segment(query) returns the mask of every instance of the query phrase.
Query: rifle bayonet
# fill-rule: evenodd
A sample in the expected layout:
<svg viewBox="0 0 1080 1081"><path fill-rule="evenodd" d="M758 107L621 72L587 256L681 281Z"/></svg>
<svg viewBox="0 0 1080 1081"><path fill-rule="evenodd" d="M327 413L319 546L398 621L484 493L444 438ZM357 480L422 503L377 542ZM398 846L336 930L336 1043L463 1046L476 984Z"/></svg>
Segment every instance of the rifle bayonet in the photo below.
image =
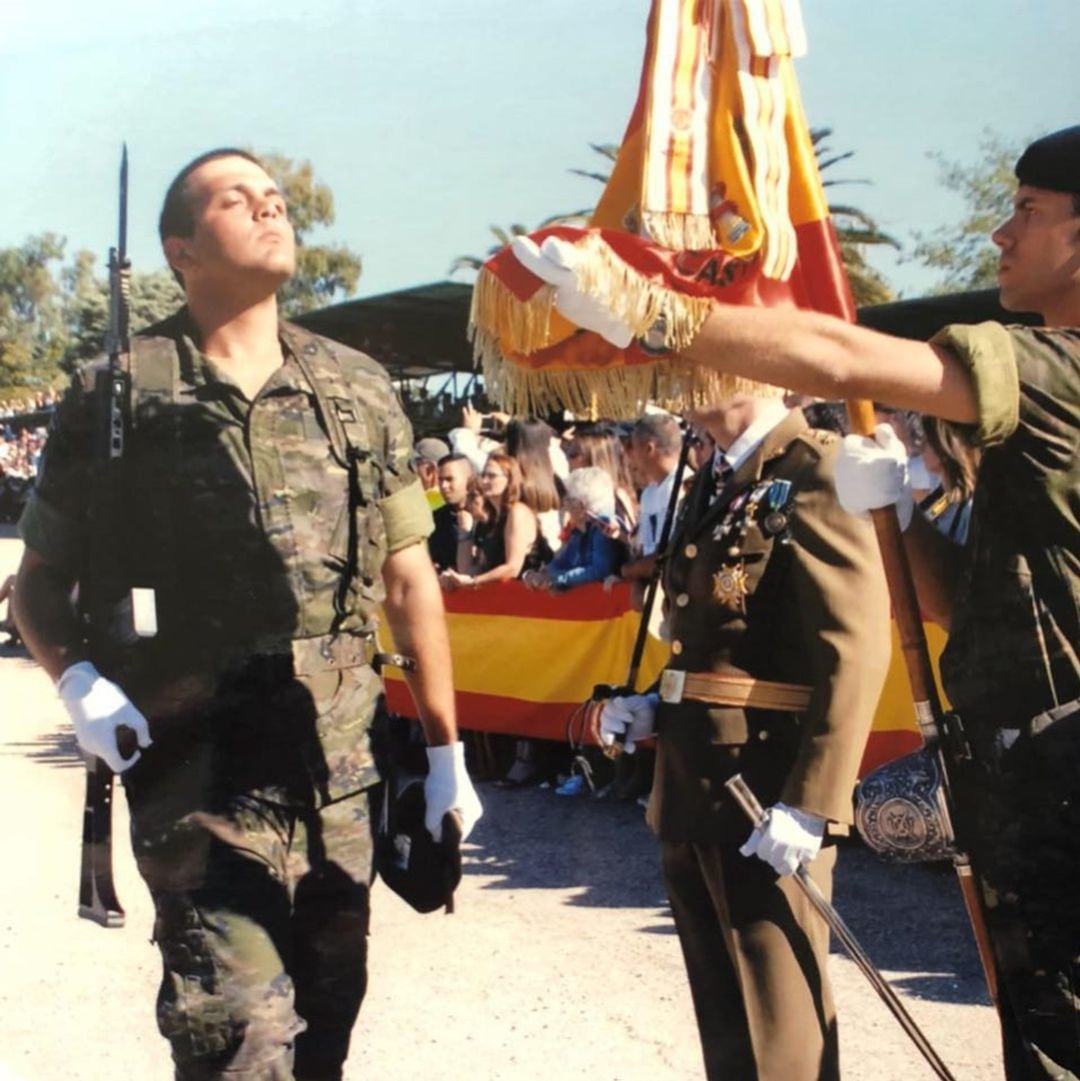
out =
<svg viewBox="0 0 1080 1081"><path fill-rule="evenodd" d="M127 255L127 212L128 158L126 142L123 146L119 183L118 246L109 249L109 320L105 343L108 359L105 388L98 384L99 393L103 392L104 401L99 452L105 472L123 456L129 396L130 366L129 313L130 283L130 261ZM86 755L86 791L84 807L78 915L107 927L124 926L125 914L116 894L113 880L111 846L114 778L105 761ZM89 592L84 581L80 593Z"/></svg>

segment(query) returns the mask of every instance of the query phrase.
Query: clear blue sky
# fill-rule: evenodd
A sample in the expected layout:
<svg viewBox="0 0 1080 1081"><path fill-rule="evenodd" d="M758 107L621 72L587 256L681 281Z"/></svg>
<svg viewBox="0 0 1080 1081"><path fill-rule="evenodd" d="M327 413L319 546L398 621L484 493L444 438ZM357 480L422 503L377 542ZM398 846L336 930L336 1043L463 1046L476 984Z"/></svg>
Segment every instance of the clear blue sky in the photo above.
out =
<svg viewBox="0 0 1080 1081"><path fill-rule="evenodd" d="M600 186L566 171L599 163L586 144L619 140L633 104L643 49L647 0L228 0L1 0L0 19L0 245L16 244L32 233L51 230L68 238L68 252L89 247L103 261L115 229L115 188L120 142L127 139L132 157L131 251L138 269L163 267L154 225L164 187L184 161L212 145L239 144L309 159L336 196L337 222L325 235L362 253L361 296L444 278L454 255L487 251L490 223L536 225L544 216L593 204ZM1080 120L1080 2L1064 0L803 0L810 50L797 69L810 123L834 128L833 147L857 152L835 175L866 178L874 184L842 192L900 238L956 217L959 208L938 184L928 151L973 161L985 127L1015 142ZM894 285L915 296L933 280L920 267L882 262Z"/></svg>

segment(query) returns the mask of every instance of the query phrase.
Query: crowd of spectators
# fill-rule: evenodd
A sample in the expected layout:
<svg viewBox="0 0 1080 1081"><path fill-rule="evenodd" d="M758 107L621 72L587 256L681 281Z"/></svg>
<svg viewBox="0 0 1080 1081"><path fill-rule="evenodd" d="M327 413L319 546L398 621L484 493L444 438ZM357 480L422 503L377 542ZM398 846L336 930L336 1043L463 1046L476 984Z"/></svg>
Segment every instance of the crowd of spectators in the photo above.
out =
<svg viewBox="0 0 1080 1081"><path fill-rule="evenodd" d="M424 438L416 446L416 466L435 509L435 530L428 544L444 590L481 589L520 579L527 588L563 592L590 582L630 583L632 608L641 612L656 565L665 517L671 503L684 432L689 440L688 468L676 504L697 470L712 467L715 447L707 433L686 427L681 419L661 410L649 410L633 423L600 422L551 424L538 418L516 418L500 413L483 414L466 404L460 425L445 433L445 439ZM958 543L963 543L974 468L946 474L941 462L956 459L956 447L939 456L934 439L914 414L881 411L879 419L892 425L911 453L913 487L924 513ZM558 777L539 760L534 741L518 740L506 779L510 784L548 780L566 793L582 791L581 777ZM790 401L803 407L813 426L844 431L844 409L839 403ZM647 786L644 755L636 774L617 794L634 796ZM665 637L661 602L646 615L651 633Z"/></svg>
<svg viewBox="0 0 1080 1081"><path fill-rule="evenodd" d="M0 400L0 522L12 522L18 519L37 472L46 438L48 417L54 405L54 400L50 392L25 400Z"/></svg>

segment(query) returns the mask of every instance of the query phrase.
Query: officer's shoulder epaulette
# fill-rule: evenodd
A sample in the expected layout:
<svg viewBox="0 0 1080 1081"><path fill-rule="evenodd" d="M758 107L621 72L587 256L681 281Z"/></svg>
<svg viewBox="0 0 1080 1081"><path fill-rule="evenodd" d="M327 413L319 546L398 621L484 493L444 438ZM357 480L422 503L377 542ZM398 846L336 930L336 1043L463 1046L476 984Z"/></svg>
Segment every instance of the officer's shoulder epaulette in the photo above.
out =
<svg viewBox="0 0 1080 1081"><path fill-rule="evenodd" d="M838 433L826 429L810 428L801 432L795 437L795 441L810 449L818 457L823 456L829 449L839 445L841 438Z"/></svg>

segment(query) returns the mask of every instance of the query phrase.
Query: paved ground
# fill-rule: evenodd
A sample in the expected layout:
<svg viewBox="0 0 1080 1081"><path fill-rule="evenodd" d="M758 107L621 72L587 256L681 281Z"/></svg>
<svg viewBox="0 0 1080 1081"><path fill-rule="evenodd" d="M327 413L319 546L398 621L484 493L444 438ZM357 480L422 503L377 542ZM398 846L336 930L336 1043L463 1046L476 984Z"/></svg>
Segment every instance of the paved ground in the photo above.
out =
<svg viewBox="0 0 1080 1081"><path fill-rule="evenodd" d="M636 807L562 798L538 789L511 791L481 786L486 814L470 841L456 915L419 917L382 886L375 886L370 989L345 1078L448 1081L586 1077L598 1081L692 1081L703 1077L679 949L659 879L654 845ZM171 1076L166 1046L155 1031L153 1012L158 960L149 940L152 913L126 844L126 810L121 796L115 810L117 887L129 917L123 929L106 930L75 917L83 776L70 728L46 677L23 656L0 650L0 821L4 822L6 899L0 918L0 1074L2 1081L163 1081ZM836 903L960 1081L1000 1079L997 1033L950 872L935 868L890 869L854 845L842 850ZM840 1009L844 1076L869 1081L922 1081L933 1076L852 964L835 952L829 964ZM10 531L0 534L0 576L15 564L19 548Z"/></svg>

